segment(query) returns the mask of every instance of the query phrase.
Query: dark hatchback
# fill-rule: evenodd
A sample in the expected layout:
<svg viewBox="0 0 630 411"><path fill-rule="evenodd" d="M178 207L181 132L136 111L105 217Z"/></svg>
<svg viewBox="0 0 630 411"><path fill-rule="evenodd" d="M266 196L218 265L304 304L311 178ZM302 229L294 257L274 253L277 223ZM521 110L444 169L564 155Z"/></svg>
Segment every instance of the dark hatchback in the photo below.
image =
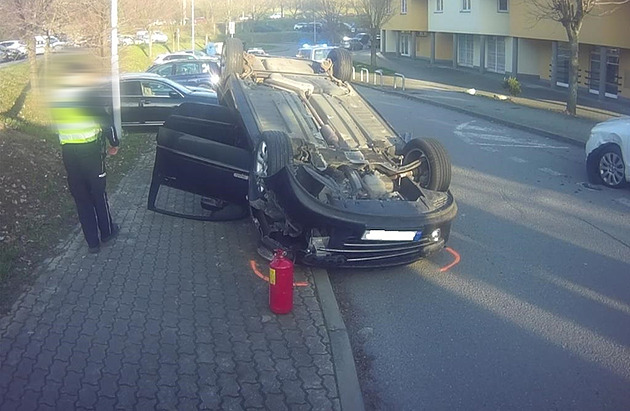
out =
<svg viewBox="0 0 630 411"><path fill-rule="evenodd" d="M215 60L203 59L198 60L185 60L173 61L161 64L151 66L146 72L154 73L183 85L188 86L201 87L211 89L215 88L220 79L220 70L219 65Z"/></svg>
<svg viewBox="0 0 630 411"><path fill-rule="evenodd" d="M213 104L218 104L216 92L205 89L185 87L173 81L151 73L131 73L122 75L120 79L121 103L121 114L123 127L145 126L157 126L162 125L168 116L172 113L173 109L185 102L191 102ZM101 96L105 100L110 98L111 94L106 86ZM103 105L110 105L109 101L104 101Z"/></svg>

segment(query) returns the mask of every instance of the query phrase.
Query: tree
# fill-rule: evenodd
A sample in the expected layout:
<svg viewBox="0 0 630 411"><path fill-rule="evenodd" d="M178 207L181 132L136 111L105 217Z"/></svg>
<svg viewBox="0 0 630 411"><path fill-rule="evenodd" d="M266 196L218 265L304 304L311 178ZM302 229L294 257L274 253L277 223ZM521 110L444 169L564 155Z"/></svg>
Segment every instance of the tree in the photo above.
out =
<svg viewBox="0 0 630 411"><path fill-rule="evenodd" d="M324 30L326 34L328 42L334 43L338 43L340 39L340 35L341 23L339 18L342 14L342 10L344 9L345 0L319 0L314 4L321 18L325 21Z"/></svg>
<svg viewBox="0 0 630 411"><path fill-rule="evenodd" d="M371 65L376 67L376 39L379 34L380 36L380 29L393 15L392 11L397 3L397 0L357 0L357 13L364 15L371 39Z"/></svg>
<svg viewBox="0 0 630 411"><path fill-rule="evenodd" d="M532 13L537 20L547 19L560 23L565 29L570 47L569 81L566 112L571 115L576 115L578 86L579 52L579 35L585 17L590 14L597 15L602 15L612 12L616 7L629 1L629 0L608 1L604 0L528 0Z"/></svg>

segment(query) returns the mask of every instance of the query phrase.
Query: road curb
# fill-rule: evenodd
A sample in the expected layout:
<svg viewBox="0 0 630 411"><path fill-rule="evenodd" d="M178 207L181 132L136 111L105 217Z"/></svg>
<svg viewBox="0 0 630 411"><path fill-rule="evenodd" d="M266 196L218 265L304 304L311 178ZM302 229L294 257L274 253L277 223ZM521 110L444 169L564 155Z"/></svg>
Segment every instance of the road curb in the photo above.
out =
<svg viewBox="0 0 630 411"><path fill-rule="evenodd" d="M493 116L477 112L477 111L437 101L430 99L412 95L403 92L391 90L367 84L359 83L353 83L354 86L364 87L384 92L388 94L402 97L408 99L460 112L465 114L469 114L489 121L505 125L510 127L537 134L542 135L551 139L574 145L580 147L585 147L585 142L580 141L542 129L510 121L503 118Z"/></svg>
<svg viewBox="0 0 630 411"><path fill-rule="evenodd" d="M326 270L313 268L311 270L322 309L327 330L329 334L338 388L338 392L342 410L355 411L361 411L365 410L362 394L359 383L352 350L346 328Z"/></svg>

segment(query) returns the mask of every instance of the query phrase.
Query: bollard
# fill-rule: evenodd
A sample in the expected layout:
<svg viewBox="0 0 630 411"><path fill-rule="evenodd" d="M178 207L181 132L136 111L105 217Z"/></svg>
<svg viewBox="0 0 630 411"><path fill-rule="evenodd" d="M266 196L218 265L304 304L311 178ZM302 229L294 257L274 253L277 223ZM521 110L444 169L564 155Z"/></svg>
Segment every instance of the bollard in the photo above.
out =
<svg viewBox="0 0 630 411"><path fill-rule="evenodd" d="M380 78L380 86L383 87L383 71L380 69L376 70L375 69L374 76L374 85L377 85L376 80L376 75L378 74Z"/></svg>
<svg viewBox="0 0 630 411"><path fill-rule="evenodd" d="M397 87L397 79L400 78L401 78L402 88L403 91L405 91L405 77L403 74L399 73L395 73L394 76L393 88L396 89Z"/></svg>
<svg viewBox="0 0 630 411"><path fill-rule="evenodd" d="M360 76L361 82L364 82L364 73L366 73L366 78L365 82L369 83L369 70L366 68L361 68L360 72Z"/></svg>

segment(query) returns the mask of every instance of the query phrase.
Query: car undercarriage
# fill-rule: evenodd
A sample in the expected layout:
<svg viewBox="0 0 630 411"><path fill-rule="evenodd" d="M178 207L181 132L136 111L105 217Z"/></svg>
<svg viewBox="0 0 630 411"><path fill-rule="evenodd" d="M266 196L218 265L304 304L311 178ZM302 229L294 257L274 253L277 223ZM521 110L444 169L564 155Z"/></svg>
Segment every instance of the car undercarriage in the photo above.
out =
<svg viewBox="0 0 630 411"><path fill-rule="evenodd" d="M274 248L285 248L300 262L313 265L367 267L406 264L444 248L457 207L449 190L451 167L447 152L435 139L403 139L350 84L352 68L347 50L334 49L323 62L277 57L250 55L242 52L242 45L234 39L226 43L224 54L223 81L219 93L221 106L183 105L158 133L158 146L152 191L155 195L161 184L193 192L216 201L228 199L227 204L240 204L252 217L261 234L261 254L269 258ZM190 183L222 174L225 184ZM247 157L237 161L225 162L230 155ZM149 208L158 211L154 196L149 201Z"/></svg>

